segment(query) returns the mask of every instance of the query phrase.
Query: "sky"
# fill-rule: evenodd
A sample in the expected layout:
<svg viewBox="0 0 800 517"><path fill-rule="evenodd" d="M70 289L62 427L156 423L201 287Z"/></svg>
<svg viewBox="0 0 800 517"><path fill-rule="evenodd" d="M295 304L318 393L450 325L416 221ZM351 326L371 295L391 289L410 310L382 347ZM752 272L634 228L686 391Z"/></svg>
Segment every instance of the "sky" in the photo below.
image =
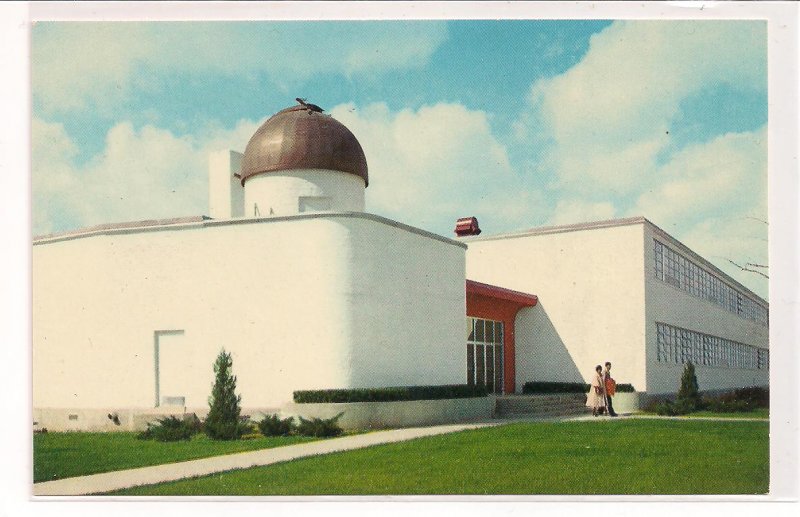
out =
<svg viewBox="0 0 800 517"><path fill-rule="evenodd" d="M550 225L643 215L764 298L768 280L730 264L767 264L767 29L765 21L719 21L467 20L461 21L179 22L38 22L31 32L32 151L32 225L35 236L101 223L208 214L207 154L225 148L243 151L251 135L266 118L302 97L323 107L357 136L368 159L370 184L366 192L367 211L448 236L458 217L477 215L485 235Z"/></svg>

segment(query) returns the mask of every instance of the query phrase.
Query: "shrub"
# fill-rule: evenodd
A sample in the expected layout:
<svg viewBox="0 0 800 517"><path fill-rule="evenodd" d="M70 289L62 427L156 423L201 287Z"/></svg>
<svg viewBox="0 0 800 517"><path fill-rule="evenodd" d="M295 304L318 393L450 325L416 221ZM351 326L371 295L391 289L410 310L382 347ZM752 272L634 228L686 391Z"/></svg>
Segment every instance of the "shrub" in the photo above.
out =
<svg viewBox="0 0 800 517"><path fill-rule="evenodd" d="M247 434L257 433L257 423L252 421L248 415L243 415L245 416L240 416L238 427L240 437Z"/></svg>
<svg viewBox="0 0 800 517"><path fill-rule="evenodd" d="M769 389L764 387L751 386L749 387L739 388L734 390L732 395L734 399L744 401L755 407L769 408Z"/></svg>
<svg viewBox="0 0 800 517"><path fill-rule="evenodd" d="M153 440L165 442L188 440L196 433L196 428L194 422L190 419L184 419L173 416L170 416L158 419L156 423L147 423L147 429L138 434L137 438L145 440Z"/></svg>
<svg viewBox="0 0 800 517"><path fill-rule="evenodd" d="M209 401L210 409L204 424L204 431L212 439L228 440L237 439L247 431L247 424L240 419L240 409L241 396L235 393L236 385L236 378L232 373L232 356L223 349L219 354L214 365L215 381Z"/></svg>
<svg viewBox="0 0 800 517"><path fill-rule="evenodd" d="M523 385L522 394L549 393L584 393L588 392L590 388L590 384L578 383L554 382L527 382Z"/></svg>
<svg viewBox="0 0 800 517"><path fill-rule="evenodd" d="M628 383L623 383L625 384L617 384L616 387L616 392L619 393L634 393L635 389L633 385Z"/></svg>
<svg viewBox="0 0 800 517"><path fill-rule="evenodd" d="M694 410L694 406L684 400L679 400L675 402L668 400L657 402L655 402L648 405L645 410L649 412L664 416L675 416L688 414Z"/></svg>
<svg viewBox="0 0 800 517"><path fill-rule="evenodd" d="M276 413L265 417L257 423L258 428L262 435L267 436L286 436L290 434L294 428L294 420L292 416L285 419L280 419Z"/></svg>
<svg viewBox="0 0 800 517"><path fill-rule="evenodd" d="M689 407L693 410L698 409L702 406L700 394L694 366L691 362L687 362L684 367L679 390L677 394L677 402Z"/></svg>
<svg viewBox="0 0 800 517"><path fill-rule="evenodd" d="M755 406L744 400L725 400L721 398L709 400L706 406L707 409L713 412L727 413L738 412L747 412L755 410Z"/></svg>
<svg viewBox="0 0 800 517"><path fill-rule="evenodd" d="M769 407L769 390L765 387L751 387L739 388L715 397L705 399L704 404L707 409L714 412L748 412L760 407Z"/></svg>
<svg viewBox="0 0 800 517"><path fill-rule="evenodd" d="M399 387L309 390L294 391L293 398L296 403L337 403L358 402L427 400L460 398L483 397L488 393L486 387L482 385L441 385L437 386L413 386Z"/></svg>
<svg viewBox="0 0 800 517"><path fill-rule="evenodd" d="M339 418L345 413L341 413L329 419L314 418L308 419L299 416L300 423L297 427L297 433L304 436L323 437L333 437L341 434L342 430L338 423Z"/></svg>

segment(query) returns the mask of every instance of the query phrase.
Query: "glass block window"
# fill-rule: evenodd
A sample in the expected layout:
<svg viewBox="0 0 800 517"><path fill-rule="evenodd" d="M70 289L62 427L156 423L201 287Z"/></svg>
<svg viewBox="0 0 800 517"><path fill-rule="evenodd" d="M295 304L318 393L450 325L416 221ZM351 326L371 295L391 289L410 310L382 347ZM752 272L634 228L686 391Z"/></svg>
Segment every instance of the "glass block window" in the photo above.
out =
<svg viewBox="0 0 800 517"><path fill-rule="evenodd" d="M744 369L769 369L769 351L764 349L722 338L662 323L656 322L657 348L657 361L663 363L682 364L690 361L694 364L712 367L724 367Z"/></svg>
<svg viewBox="0 0 800 517"><path fill-rule="evenodd" d="M654 269L656 278L665 282L694 296L708 300L743 318L758 322L764 325L768 325L768 311L767 307L731 286L712 273L657 240L654 240Z"/></svg>

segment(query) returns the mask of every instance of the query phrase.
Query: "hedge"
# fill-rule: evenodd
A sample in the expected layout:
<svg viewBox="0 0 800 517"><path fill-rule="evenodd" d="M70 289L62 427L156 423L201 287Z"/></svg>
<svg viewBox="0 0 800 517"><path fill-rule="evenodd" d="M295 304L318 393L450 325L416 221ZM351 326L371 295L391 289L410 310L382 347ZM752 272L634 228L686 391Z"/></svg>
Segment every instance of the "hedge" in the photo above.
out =
<svg viewBox="0 0 800 517"><path fill-rule="evenodd" d="M546 382L527 382L523 385L522 394L551 393L587 393L591 385L582 383L547 382Z"/></svg>
<svg viewBox="0 0 800 517"><path fill-rule="evenodd" d="M522 394L541 394L564 393L587 393L590 388L590 384L578 383L550 382L528 382L523 385ZM635 392L634 387L630 384L616 384L616 392L620 393L631 392Z"/></svg>
<svg viewBox="0 0 800 517"><path fill-rule="evenodd" d="M398 387L310 390L294 391L293 398L296 403L332 403L365 402L406 401L485 397L488 393L486 387L482 385L440 385L436 386L412 386Z"/></svg>

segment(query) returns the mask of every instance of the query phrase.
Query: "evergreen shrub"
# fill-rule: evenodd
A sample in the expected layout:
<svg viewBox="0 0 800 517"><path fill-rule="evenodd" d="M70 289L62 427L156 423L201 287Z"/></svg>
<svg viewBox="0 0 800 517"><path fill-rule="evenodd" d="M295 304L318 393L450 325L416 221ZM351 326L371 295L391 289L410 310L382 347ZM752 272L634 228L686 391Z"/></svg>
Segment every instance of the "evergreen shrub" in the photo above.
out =
<svg viewBox="0 0 800 517"><path fill-rule="evenodd" d="M343 431L338 424L338 419L344 414L343 412L329 419L323 419L315 417L310 419L299 417L300 422L297 428L297 434L304 436L323 437L332 437L340 435Z"/></svg>
<svg viewBox="0 0 800 517"><path fill-rule="evenodd" d="M237 439L249 431L247 422L240 419L241 407L241 396L236 394L236 378L232 373L232 359L230 354L223 349L219 354L214 364L215 381L209 401L210 409L204 424L204 431L210 438L220 440L230 440Z"/></svg>
<svg viewBox="0 0 800 517"><path fill-rule="evenodd" d="M677 396L677 402L690 408L690 411L702 408L702 402L699 390L698 382L696 376L694 366L690 360L684 365L684 369L682 374L680 387Z"/></svg>
<svg viewBox="0 0 800 517"><path fill-rule="evenodd" d="M416 386L396 387L313 390L294 391L293 396L294 403L334 403L402 401L448 399L461 398L484 397L488 394L486 387L482 385L463 385L454 385Z"/></svg>
<svg viewBox="0 0 800 517"><path fill-rule="evenodd" d="M276 413L265 417L257 423L258 428L262 435L267 436L286 436L292 433L295 426L293 417L289 417L285 419L280 419Z"/></svg>
<svg viewBox="0 0 800 517"><path fill-rule="evenodd" d="M675 416L684 415L693 411L695 407L683 400L679 400L675 402L668 400L657 402L648 405L645 409L646 412L655 413L662 416Z"/></svg>
<svg viewBox="0 0 800 517"><path fill-rule="evenodd" d="M590 384L578 383L554 382L534 382L532 381L524 383L522 391L523 394L540 394L563 393L587 393L590 388Z"/></svg>
<svg viewBox="0 0 800 517"><path fill-rule="evenodd" d="M137 438L144 440L154 440L162 442L168 442L185 440L189 440L197 431L196 422L192 419L184 419L173 416L157 419L156 423L147 423L147 429L138 434Z"/></svg>

